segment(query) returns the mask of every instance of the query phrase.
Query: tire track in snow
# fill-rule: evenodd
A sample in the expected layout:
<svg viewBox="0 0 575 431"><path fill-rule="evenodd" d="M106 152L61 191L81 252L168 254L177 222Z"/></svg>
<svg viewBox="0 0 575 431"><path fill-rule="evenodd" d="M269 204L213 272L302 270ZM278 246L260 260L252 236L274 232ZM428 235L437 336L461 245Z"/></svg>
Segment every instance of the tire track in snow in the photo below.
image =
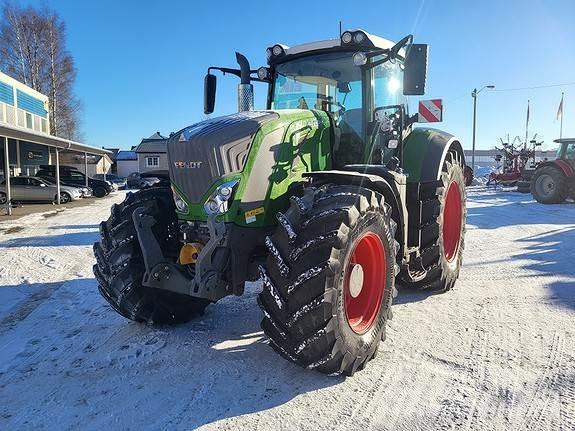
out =
<svg viewBox="0 0 575 431"><path fill-rule="evenodd" d="M559 333L555 332L553 338L547 362L542 373L538 379L534 393L531 395L526 413L517 431L529 429L537 430L542 429L541 423L546 421L544 414L548 406L550 398L554 391L556 381L558 380L558 372L562 362L564 339Z"/></svg>
<svg viewBox="0 0 575 431"><path fill-rule="evenodd" d="M490 321L486 316L488 300L484 299L476 308L473 332L468 353L465 356L464 368L469 370L459 378L451 380L451 384L446 390L447 395L441 402L441 407L436 420L438 427L443 430L447 429L468 430L477 422L481 423L477 409L478 401L484 394L476 389L482 386L486 375L485 362L488 354L489 338L489 332L482 323Z"/></svg>
<svg viewBox="0 0 575 431"><path fill-rule="evenodd" d="M560 408L560 424L562 431L570 431L575 430L575 360L572 356L565 359L559 378L558 384L559 388Z"/></svg>

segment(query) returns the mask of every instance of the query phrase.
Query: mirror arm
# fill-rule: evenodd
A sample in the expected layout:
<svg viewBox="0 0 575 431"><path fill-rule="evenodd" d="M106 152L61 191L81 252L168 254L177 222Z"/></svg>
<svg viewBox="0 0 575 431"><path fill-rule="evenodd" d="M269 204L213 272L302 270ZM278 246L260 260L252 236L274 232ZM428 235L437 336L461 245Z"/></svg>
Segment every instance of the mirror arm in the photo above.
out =
<svg viewBox="0 0 575 431"><path fill-rule="evenodd" d="M238 69L212 66L208 68L208 74L210 74L212 70L216 70L221 71L224 75L227 73L232 74L238 77L241 77L241 71Z"/></svg>

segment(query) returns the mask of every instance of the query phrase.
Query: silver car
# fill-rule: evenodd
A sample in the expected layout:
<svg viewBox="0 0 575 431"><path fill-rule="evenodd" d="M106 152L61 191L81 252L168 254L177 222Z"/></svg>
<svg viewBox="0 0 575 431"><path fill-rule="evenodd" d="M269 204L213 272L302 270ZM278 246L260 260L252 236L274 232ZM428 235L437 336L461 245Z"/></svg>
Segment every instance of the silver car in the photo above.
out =
<svg viewBox="0 0 575 431"><path fill-rule="evenodd" d="M56 185L50 184L38 177L20 176L18 177L10 177L11 201L47 201L52 202L56 200L57 196L57 189ZM75 200L80 199L82 194L78 188L62 185L60 189L60 203L66 203ZM0 183L0 205L6 203L6 183L5 180Z"/></svg>

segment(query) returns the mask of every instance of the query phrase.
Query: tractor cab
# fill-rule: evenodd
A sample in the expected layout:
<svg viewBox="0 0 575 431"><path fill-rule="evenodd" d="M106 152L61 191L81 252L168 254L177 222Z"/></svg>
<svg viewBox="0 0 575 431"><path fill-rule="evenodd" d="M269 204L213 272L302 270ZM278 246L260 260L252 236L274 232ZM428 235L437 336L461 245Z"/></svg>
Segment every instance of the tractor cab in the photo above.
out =
<svg viewBox="0 0 575 431"><path fill-rule="evenodd" d="M237 54L240 70L210 67L205 82L205 114L213 112L215 100L215 77L210 71L217 70L242 77L238 98L240 111L253 109L252 81L268 83L267 109L273 111L296 109L322 111L328 113L334 130L333 167L337 169L352 164L383 164L398 167L401 156L401 142L407 129L415 119L408 116L406 95L424 95L427 64L427 45L413 44L411 35L395 43L360 30L342 32L340 39L315 42L292 47L276 44L266 49L268 65L252 72L246 59L241 54Z"/></svg>
<svg viewBox="0 0 575 431"><path fill-rule="evenodd" d="M557 152L557 160L563 160L565 161L575 168L575 138L566 138L564 139L557 139L555 142L559 143L560 145Z"/></svg>

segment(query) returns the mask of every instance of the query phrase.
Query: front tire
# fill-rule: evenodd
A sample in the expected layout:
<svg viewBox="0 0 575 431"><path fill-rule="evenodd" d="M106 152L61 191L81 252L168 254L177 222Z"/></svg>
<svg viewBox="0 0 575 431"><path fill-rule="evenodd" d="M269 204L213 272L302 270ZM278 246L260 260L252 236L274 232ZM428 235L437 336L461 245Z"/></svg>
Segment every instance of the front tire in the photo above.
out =
<svg viewBox="0 0 575 431"><path fill-rule="evenodd" d="M545 204L558 204L564 202L569 194L569 189L565 175L558 168L551 166L544 166L543 168L537 169L531 180L530 192L538 202Z"/></svg>
<svg viewBox="0 0 575 431"><path fill-rule="evenodd" d="M93 268L102 295L119 314L134 321L161 324L168 324L185 322L202 313L210 301L179 294L168 291L143 286L142 281L145 271L145 267L140 246L132 218L133 211L140 207L146 207L146 213L153 216L157 221L152 229L161 246L164 256L172 257L175 262L178 251L178 243L176 239L175 230L177 220L171 190L166 187L156 187L129 194L121 204L112 206L111 217L100 225L101 240L93 245L96 263Z"/></svg>
<svg viewBox="0 0 575 431"><path fill-rule="evenodd" d="M269 250L266 269L260 268L264 288L258 299L264 314L262 327L273 348L285 358L304 367L316 369L324 373L352 375L376 355L379 343L385 336L386 323L391 314L391 303L395 290L396 260L395 224L391 219L391 210L380 194L361 187L328 185L317 189L308 188L303 198L292 198L292 203L286 214L278 213L278 226L276 232L265 240Z"/></svg>
<svg viewBox="0 0 575 431"><path fill-rule="evenodd" d="M7 201L7 197L6 193L2 192L0 192L0 205L5 205Z"/></svg>

